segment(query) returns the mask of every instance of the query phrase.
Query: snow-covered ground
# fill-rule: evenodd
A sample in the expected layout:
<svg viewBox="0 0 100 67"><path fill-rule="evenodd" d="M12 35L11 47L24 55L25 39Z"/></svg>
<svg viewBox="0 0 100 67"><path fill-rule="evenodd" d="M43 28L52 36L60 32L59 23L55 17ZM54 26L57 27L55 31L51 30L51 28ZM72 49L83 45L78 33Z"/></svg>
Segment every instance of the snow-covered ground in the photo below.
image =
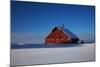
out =
<svg viewBox="0 0 100 67"><path fill-rule="evenodd" d="M94 61L95 59L95 47L94 43L90 44L85 44L80 46L74 47L59 48L36 48L22 49L11 49L11 59L10 57L11 61L11 66L20 65L31 65L44 64L59 63L63 63L67 62L65 63L69 62L67 63L72 62L77 62L90 61Z"/></svg>

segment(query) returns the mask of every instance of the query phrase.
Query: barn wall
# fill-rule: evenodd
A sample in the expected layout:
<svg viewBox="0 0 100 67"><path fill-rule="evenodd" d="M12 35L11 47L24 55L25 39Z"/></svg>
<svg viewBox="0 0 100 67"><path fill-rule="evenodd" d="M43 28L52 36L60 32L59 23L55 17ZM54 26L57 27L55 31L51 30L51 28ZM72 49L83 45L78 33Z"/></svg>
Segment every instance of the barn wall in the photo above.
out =
<svg viewBox="0 0 100 67"><path fill-rule="evenodd" d="M71 42L71 41L70 37L63 33L61 30L57 29L54 31L52 31L50 35L45 39L45 43L48 44L62 44L66 43Z"/></svg>

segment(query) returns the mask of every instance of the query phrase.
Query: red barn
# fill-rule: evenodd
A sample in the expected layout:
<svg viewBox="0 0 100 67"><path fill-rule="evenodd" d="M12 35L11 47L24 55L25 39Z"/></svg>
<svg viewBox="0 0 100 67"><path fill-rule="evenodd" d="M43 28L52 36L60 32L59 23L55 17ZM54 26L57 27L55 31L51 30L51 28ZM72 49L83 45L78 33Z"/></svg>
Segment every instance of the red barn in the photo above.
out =
<svg viewBox="0 0 100 67"><path fill-rule="evenodd" d="M79 39L77 36L67 29L63 27L55 27L52 31L45 39L45 44L61 44L72 43L76 43L80 40Z"/></svg>

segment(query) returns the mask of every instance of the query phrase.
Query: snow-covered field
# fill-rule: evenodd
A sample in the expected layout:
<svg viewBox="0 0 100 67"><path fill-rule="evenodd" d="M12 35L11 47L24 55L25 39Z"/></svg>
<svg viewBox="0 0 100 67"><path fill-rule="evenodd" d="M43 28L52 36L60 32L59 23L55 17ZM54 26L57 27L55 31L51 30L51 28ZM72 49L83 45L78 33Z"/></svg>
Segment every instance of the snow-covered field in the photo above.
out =
<svg viewBox="0 0 100 67"><path fill-rule="evenodd" d="M94 61L95 59L95 47L94 43L90 44L85 44L80 46L74 47L59 48L36 48L22 49L11 49L11 59L10 57L11 61L10 62L11 66L20 65L31 65L44 64L59 63L63 63L67 62L65 63L69 62L67 63L72 62L77 62L90 61Z"/></svg>

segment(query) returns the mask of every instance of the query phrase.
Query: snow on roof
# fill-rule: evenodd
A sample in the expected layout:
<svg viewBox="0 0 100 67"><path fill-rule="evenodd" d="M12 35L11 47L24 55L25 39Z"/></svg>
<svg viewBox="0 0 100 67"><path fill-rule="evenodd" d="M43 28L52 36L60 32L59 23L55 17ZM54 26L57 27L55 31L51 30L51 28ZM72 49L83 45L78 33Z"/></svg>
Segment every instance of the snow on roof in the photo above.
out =
<svg viewBox="0 0 100 67"><path fill-rule="evenodd" d="M62 30L65 34L70 36L72 38L79 38L69 30L67 28L57 27L58 29Z"/></svg>

